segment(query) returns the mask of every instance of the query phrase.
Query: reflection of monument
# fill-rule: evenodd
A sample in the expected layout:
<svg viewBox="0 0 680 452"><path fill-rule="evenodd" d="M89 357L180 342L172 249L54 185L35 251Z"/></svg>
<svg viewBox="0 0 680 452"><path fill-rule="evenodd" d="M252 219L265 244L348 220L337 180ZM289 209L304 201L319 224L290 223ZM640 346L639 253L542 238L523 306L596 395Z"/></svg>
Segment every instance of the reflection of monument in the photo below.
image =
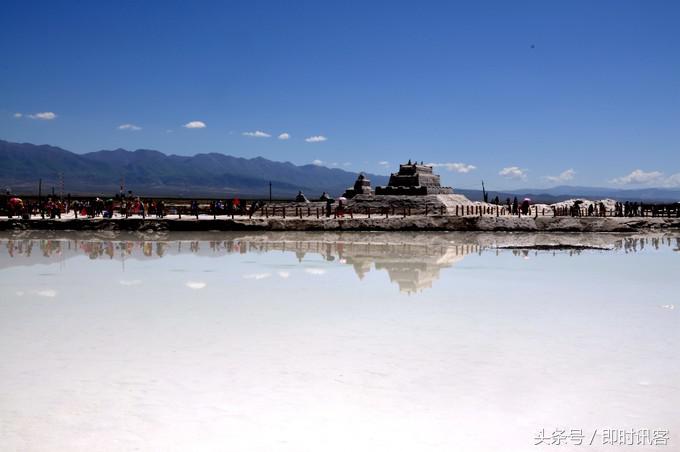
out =
<svg viewBox="0 0 680 452"><path fill-rule="evenodd" d="M449 246L404 244L385 244L383 245L368 245L369 249L359 250L357 246L345 247L344 257L347 263L352 265L360 279L370 271L372 265L378 270L386 270L391 281L397 284L401 292L417 292L430 287L440 276L440 271L451 266L460 261L469 253L478 252L481 248L477 245L453 245Z"/></svg>
<svg viewBox="0 0 680 452"><path fill-rule="evenodd" d="M433 167L428 165L413 163L409 160L406 164L400 164L399 173L392 173L387 186L381 187L376 187L375 195L416 195L420 196L436 194L452 194L454 190L450 187L442 187L440 183L440 176L433 173Z"/></svg>

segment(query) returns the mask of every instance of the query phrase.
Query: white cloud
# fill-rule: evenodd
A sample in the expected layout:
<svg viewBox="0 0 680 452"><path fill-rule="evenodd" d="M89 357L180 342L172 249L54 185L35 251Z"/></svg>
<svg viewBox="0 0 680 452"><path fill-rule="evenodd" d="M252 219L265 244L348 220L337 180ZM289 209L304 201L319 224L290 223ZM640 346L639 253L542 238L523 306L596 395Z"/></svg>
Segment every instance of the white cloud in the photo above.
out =
<svg viewBox="0 0 680 452"><path fill-rule="evenodd" d="M326 270L319 268L309 268L305 269L305 272L311 275L324 275L326 272Z"/></svg>
<svg viewBox="0 0 680 452"><path fill-rule="evenodd" d="M126 130L137 131L142 129L142 128L133 124L126 123L119 126L118 127L119 130Z"/></svg>
<svg viewBox="0 0 680 452"><path fill-rule="evenodd" d="M611 180L612 183L620 185L648 184L653 183L663 183L663 173L658 171L654 171L646 172L640 169L636 169L627 175L616 178ZM671 176L672 179L675 176Z"/></svg>
<svg viewBox="0 0 680 452"><path fill-rule="evenodd" d="M378 165L386 167L389 166L389 162L387 161L380 161L379 160Z"/></svg>
<svg viewBox="0 0 680 452"><path fill-rule="evenodd" d="M55 113L51 112L41 112L39 113L33 114L27 116L32 119L45 120L52 120L56 118L57 116Z"/></svg>
<svg viewBox="0 0 680 452"><path fill-rule="evenodd" d="M430 163L428 164L434 167L441 167L447 169L448 171L460 173L468 173L477 168L476 166L463 163Z"/></svg>
<svg viewBox="0 0 680 452"><path fill-rule="evenodd" d="M186 286L187 287L196 290L205 288L208 285L204 282L198 282L190 281L185 284Z"/></svg>
<svg viewBox="0 0 680 452"><path fill-rule="evenodd" d="M572 169L568 169L556 176L545 176L545 179L552 182L564 182L572 180L575 176L576 172Z"/></svg>
<svg viewBox="0 0 680 452"><path fill-rule="evenodd" d="M279 271L278 274L278 276L284 279L286 279L290 277L290 272L286 271Z"/></svg>
<svg viewBox="0 0 680 452"><path fill-rule="evenodd" d="M36 290L36 294L43 297L47 297L51 298L56 297L57 293L57 291L53 289L46 289L37 291Z"/></svg>
<svg viewBox="0 0 680 452"><path fill-rule="evenodd" d="M316 159L312 161L312 164L318 166L324 165L323 164L324 162L322 160Z"/></svg>
<svg viewBox="0 0 680 452"><path fill-rule="evenodd" d="M242 135L244 136L260 138L269 138L271 135L265 132L257 130L258 131L250 132L243 132Z"/></svg>
<svg viewBox="0 0 680 452"><path fill-rule="evenodd" d="M200 129L205 128L208 126L202 121L191 121L181 126L188 129Z"/></svg>
<svg viewBox="0 0 680 452"><path fill-rule="evenodd" d="M136 286L142 284L142 281L138 279L133 279L135 280L121 280L119 281L120 285L127 286Z"/></svg>
<svg viewBox="0 0 680 452"><path fill-rule="evenodd" d="M249 274L243 275L244 280L245 279L252 279L259 280L267 278L268 278L272 275L269 273L256 273L254 274Z"/></svg>
<svg viewBox="0 0 680 452"><path fill-rule="evenodd" d="M526 180L527 177L525 168L524 170L516 166L507 167L502 169L498 174L501 176L506 177L512 179Z"/></svg>
<svg viewBox="0 0 680 452"><path fill-rule="evenodd" d="M278 139L281 140L286 140L290 139L290 134L286 132L285 132L278 135Z"/></svg>
<svg viewBox="0 0 680 452"><path fill-rule="evenodd" d="M627 175L612 179L608 182L618 185L650 185L660 187L675 188L680 186L680 173L677 173L665 176L663 172L657 171L651 171L647 172L639 169L636 169Z"/></svg>
<svg viewBox="0 0 680 452"><path fill-rule="evenodd" d="M305 138L305 141L309 143L314 143L327 141L327 137L320 135L316 135L318 136L312 136Z"/></svg>
<svg viewBox="0 0 680 452"><path fill-rule="evenodd" d="M13 116L15 118L20 118L24 115L22 113L16 112L18 113L14 113Z"/></svg>

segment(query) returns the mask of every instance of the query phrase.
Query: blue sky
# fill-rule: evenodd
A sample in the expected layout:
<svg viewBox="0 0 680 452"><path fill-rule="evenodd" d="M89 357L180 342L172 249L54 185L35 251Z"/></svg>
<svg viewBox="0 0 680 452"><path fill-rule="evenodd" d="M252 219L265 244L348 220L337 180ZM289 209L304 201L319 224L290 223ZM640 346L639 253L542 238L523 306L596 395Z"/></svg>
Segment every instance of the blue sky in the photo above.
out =
<svg viewBox="0 0 680 452"><path fill-rule="evenodd" d="M0 139L56 145L78 152L118 148L146 148L187 155L208 152L319 164L386 174L408 158L443 164L439 169L446 184L461 188L477 188L482 178L491 189L569 185L622 186L680 186L680 1L453 2L261 2L257 1L189 2L62 2L4 1L0 18Z"/></svg>

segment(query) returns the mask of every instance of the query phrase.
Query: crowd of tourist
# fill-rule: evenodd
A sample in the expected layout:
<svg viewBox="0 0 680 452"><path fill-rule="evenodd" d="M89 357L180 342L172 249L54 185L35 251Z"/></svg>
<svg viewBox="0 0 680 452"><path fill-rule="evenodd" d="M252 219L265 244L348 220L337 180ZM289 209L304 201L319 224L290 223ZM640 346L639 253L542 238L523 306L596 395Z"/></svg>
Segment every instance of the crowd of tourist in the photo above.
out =
<svg viewBox="0 0 680 452"><path fill-rule="evenodd" d="M130 193L106 199L100 197L79 199L73 198L69 195L64 199L54 196L48 196L43 199L24 199L13 195L8 189L0 198L0 215L12 218L21 218L28 219L35 216L52 219L60 218L65 214L71 214L76 218L91 218L100 217L105 218L139 216L144 218L148 216L162 218L169 214L198 216L199 214L222 215L252 215L264 205L263 201L244 202L236 198L221 200L214 200L202 205L196 200L190 200L187 207L186 202L167 205L165 200L161 199L143 198L134 196Z"/></svg>
<svg viewBox="0 0 680 452"><path fill-rule="evenodd" d="M69 214L76 218L105 218L138 216L162 218L169 214L174 215L189 215L198 218L200 214L208 214L214 217L228 215L253 215L264 208L266 204L262 201L245 202L235 198L223 200L214 200L201 204L196 200L176 202L168 206L163 199L145 199L135 196L130 192L106 199L100 197L76 199L69 195L64 199L49 195L44 199L29 198L25 201L8 191L0 197L0 216L15 217L27 219L37 216L50 219L61 218L63 214ZM673 216L680 215L680 203L670 204L656 204L626 201L607 205L601 201L595 202L577 200L570 204L545 206L540 213L544 216L547 212L557 216L591 216L608 217ZM525 198L520 202L517 197L506 199L503 205L497 195L490 203L495 205L511 215L531 215L534 208L538 216L538 206L532 204L531 199ZM318 200L325 203L324 214L328 216L344 217L347 199L343 197L335 199L324 193ZM301 191L294 201L310 203ZM272 208L272 214L276 215L276 208ZM390 210L383 207L384 213Z"/></svg>

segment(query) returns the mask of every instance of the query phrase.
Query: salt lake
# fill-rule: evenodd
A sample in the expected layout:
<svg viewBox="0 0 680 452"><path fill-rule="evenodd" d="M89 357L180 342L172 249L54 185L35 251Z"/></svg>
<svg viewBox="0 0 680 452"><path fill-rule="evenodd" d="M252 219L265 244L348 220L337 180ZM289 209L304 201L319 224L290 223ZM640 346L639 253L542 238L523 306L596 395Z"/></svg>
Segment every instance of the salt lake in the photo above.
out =
<svg viewBox="0 0 680 452"><path fill-rule="evenodd" d="M4 451L230 450L239 451L449 451L616 450L606 442L614 430L650 436L629 450L680 450L680 234L664 233L631 236L616 234L545 235L449 233L227 233L137 235L26 232L0 235L0 448Z"/></svg>

